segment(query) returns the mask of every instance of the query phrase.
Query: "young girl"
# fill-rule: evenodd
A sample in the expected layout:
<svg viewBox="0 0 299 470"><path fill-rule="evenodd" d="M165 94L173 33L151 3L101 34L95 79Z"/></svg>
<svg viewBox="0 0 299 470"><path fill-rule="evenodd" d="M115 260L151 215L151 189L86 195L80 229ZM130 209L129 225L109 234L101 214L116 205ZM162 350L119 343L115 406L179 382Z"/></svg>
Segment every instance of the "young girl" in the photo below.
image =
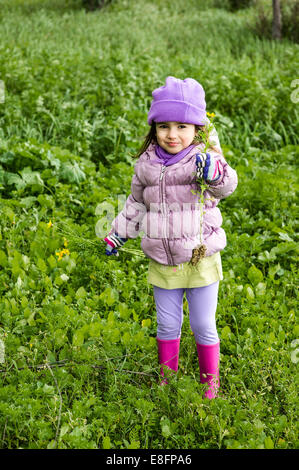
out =
<svg viewBox="0 0 299 470"><path fill-rule="evenodd" d="M149 260L148 282L153 285L157 316L157 341L159 362L162 376L164 367L177 372L181 331L183 316L183 299L185 291L189 309L190 325L195 338L198 357L201 383L208 383L205 397L211 399L216 397L219 386L219 348L220 344L215 321L219 282L223 279L220 252L226 245L226 235L221 227L222 219L218 204L219 200L230 195L237 188L237 174L224 160L215 127L209 135L209 149L199 138L207 129L206 107L204 90L198 82L190 78L182 80L169 76L165 85L153 91L153 99L148 116L148 123L151 127L139 154L131 184L131 192L123 209L114 220L109 235L104 239L107 243L106 255L117 254L117 248L121 246L130 238L135 238L143 231L141 248ZM162 383L167 383L165 376Z"/></svg>

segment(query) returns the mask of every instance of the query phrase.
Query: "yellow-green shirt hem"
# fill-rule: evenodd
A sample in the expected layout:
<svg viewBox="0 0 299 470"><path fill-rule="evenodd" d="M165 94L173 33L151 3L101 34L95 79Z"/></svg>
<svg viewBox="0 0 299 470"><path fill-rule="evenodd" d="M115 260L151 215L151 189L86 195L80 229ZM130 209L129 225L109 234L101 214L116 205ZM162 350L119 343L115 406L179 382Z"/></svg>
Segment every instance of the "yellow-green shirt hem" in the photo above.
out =
<svg viewBox="0 0 299 470"><path fill-rule="evenodd" d="M213 255L204 258L194 267L187 262L174 266L163 265L151 259L149 261L148 274L147 279L148 283L165 289L190 288L203 287L223 279L222 265L220 252L218 252Z"/></svg>

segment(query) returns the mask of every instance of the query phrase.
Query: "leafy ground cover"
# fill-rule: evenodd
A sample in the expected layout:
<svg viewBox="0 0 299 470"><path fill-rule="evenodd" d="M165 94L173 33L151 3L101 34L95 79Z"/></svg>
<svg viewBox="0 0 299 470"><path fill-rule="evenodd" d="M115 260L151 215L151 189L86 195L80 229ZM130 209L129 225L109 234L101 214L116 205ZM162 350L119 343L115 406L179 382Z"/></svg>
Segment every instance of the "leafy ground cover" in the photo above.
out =
<svg viewBox="0 0 299 470"><path fill-rule="evenodd" d="M296 321L297 225L298 99L292 83L298 70L298 47L287 40L279 43L258 39L246 25L254 16L249 8L233 14L213 7L212 2L186 1L116 1L99 12L85 13L79 2L3 1L1 12L0 76L5 94L0 106L0 363L2 385L0 391L1 448L243 448L298 448L297 405L299 327ZM159 387L156 342L155 306L151 287L147 283L147 259L126 253L107 261L100 251L86 255L74 250L59 229L65 222L84 238L96 239L95 228L99 218L96 208L105 201L117 211L120 198L129 194L135 154L147 129L146 116L153 88L162 84L166 75L195 78L205 86L208 110L217 114L215 122L227 161L238 171L239 185L235 194L220 203L229 244L222 254L224 277L220 287L217 318L221 344L221 397L211 402L203 399L194 340L189 327L186 301L179 372L168 387ZM130 247L139 249L139 239L129 241Z"/></svg>

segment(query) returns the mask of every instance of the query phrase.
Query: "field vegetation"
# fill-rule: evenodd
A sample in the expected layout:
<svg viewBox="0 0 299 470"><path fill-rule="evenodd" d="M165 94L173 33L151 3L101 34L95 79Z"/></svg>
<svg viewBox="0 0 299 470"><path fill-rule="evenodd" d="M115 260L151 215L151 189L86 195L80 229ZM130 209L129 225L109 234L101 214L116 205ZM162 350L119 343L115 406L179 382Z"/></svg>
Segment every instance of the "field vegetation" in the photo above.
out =
<svg viewBox="0 0 299 470"><path fill-rule="evenodd" d="M255 13L253 7L232 11L215 7L211 0L116 0L97 11L87 12L78 0L2 0L0 14L0 215L0 448L209 449L289 449L298 448L298 356L299 328L296 318L297 297L298 227L298 104L299 100L298 45L288 39L273 41L254 33ZM119 257L105 257L102 243L94 231L101 216L96 207L106 202L114 211L106 214L107 229L129 192L135 161L132 157L138 150L147 131L146 117L153 89L163 84L167 75L196 78L206 89L207 110L215 115L215 123L227 162L238 172L239 184L234 194L220 203L228 244L222 255L224 278L220 285L217 322L221 343L221 395L214 401L203 400L194 339L190 332L186 301L179 371L168 387L160 387L157 357L155 308L152 287L146 283L148 260L132 253L122 252ZM63 230L66 224L78 237L99 242L93 251L75 249ZM140 238L126 243L132 249L140 249Z"/></svg>

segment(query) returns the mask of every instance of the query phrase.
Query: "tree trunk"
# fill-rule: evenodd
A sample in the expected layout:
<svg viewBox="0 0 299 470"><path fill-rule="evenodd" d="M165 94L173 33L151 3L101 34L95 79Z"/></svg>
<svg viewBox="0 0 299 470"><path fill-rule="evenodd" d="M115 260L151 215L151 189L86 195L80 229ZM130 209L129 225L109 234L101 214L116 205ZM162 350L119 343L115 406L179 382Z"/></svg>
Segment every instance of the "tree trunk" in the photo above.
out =
<svg viewBox="0 0 299 470"><path fill-rule="evenodd" d="M280 40L281 38L281 17L280 0L272 0L273 12L272 34L272 38Z"/></svg>
<svg viewBox="0 0 299 470"><path fill-rule="evenodd" d="M83 5L86 9L90 11L94 11L102 8L108 4L111 3L112 0L82 0Z"/></svg>

